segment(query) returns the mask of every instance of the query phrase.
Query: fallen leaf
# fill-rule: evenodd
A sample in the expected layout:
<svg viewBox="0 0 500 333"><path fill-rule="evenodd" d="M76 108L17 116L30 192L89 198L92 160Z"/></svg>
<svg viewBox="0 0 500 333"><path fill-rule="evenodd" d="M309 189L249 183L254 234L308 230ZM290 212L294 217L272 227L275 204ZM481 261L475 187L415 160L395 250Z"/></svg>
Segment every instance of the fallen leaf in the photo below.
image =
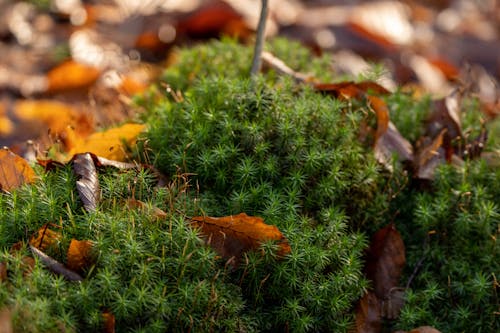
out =
<svg viewBox="0 0 500 333"><path fill-rule="evenodd" d="M0 283L7 280L7 264L4 262L0 262Z"/></svg>
<svg viewBox="0 0 500 333"><path fill-rule="evenodd" d="M372 238L367 254L365 270L366 275L373 283L374 294L381 301L390 300L393 289L398 287L400 278L405 264L405 247L402 239L394 224L390 224L376 232Z"/></svg>
<svg viewBox="0 0 500 333"><path fill-rule="evenodd" d="M307 83L308 82L312 82L316 79L313 77L303 73L297 72L292 69L281 60L269 52L263 51L261 55L262 60L263 64L263 68L269 67L273 69L280 74L288 75L292 77L295 81Z"/></svg>
<svg viewBox="0 0 500 333"><path fill-rule="evenodd" d="M167 217L167 213L157 207L153 206L153 207L148 206L145 202L138 200L130 198L125 200L125 206L129 208L136 209L140 210L148 215L153 217L158 220L160 219L164 219Z"/></svg>
<svg viewBox="0 0 500 333"><path fill-rule="evenodd" d="M264 241L277 240L280 249L278 253L281 257L291 252L291 248L287 240L275 225L266 225L263 219L259 217L249 216L244 213L239 213L241 214L217 218L198 216L191 219L191 227L199 228L206 242L220 255L225 258L234 258L237 263L244 252L257 249Z"/></svg>
<svg viewBox="0 0 500 333"><path fill-rule="evenodd" d="M373 292L369 291L364 294L364 295L359 301L356 308L355 323L355 333L376 333L381 332L381 319L380 306L379 301L376 295Z"/></svg>
<svg viewBox="0 0 500 333"><path fill-rule="evenodd" d="M89 116L79 112L67 104L61 102L50 100L24 100L16 102L14 109L14 113L16 117L23 121L28 121L36 123L42 123L43 126L38 125L40 134L46 133L50 131L50 133L58 136L62 134L68 126L75 128L80 136L88 136L92 131L93 127L93 123Z"/></svg>
<svg viewBox="0 0 500 333"><path fill-rule="evenodd" d="M58 246L63 236L58 232L52 230L48 228L48 223L46 225L40 228L35 236L31 237L29 244L43 251L47 252L48 250Z"/></svg>
<svg viewBox="0 0 500 333"><path fill-rule="evenodd" d="M33 170L30 166L27 161L12 152L8 148L0 149L0 190L9 191L18 187L24 184L31 183L35 180L35 174Z"/></svg>
<svg viewBox="0 0 500 333"><path fill-rule="evenodd" d="M377 120L377 126L374 145L374 152L376 159L390 170L392 170L391 159L395 152L398 156L401 161L413 161L413 150L412 146L400 133L395 126L389 119L389 111L387 105L381 98L374 96L367 96L368 101L375 112Z"/></svg>
<svg viewBox="0 0 500 333"><path fill-rule="evenodd" d="M422 326L411 330L409 333L440 333L440 331L430 326Z"/></svg>
<svg viewBox="0 0 500 333"><path fill-rule="evenodd" d="M88 153L76 154L73 159L73 168L75 172L81 178L76 183L77 190L85 208L88 211L96 211L100 196L100 189L99 182L95 165L91 155Z"/></svg>
<svg viewBox="0 0 500 333"><path fill-rule="evenodd" d="M364 97L366 93L370 92L381 95L389 94L391 92L379 84L373 81L364 81L357 83L350 81L342 81L344 82L332 83L318 83L312 84L317 91L333 95L334 97L339 98L347 99L354 98L360 98Z"/></svg>
<svg viewBox="0 0 500 333"><path fill-rule="evenodd" d="M69 154L70 156L81 153L90 152L98 156L117 161L125 161L127 158L127 148L134 145L139 134L145 129L145 125L139 124L125 124L119 127L110 129L106 131L95 133L83 140L76 142L76 145L70 149Z"/></svg>
<svg viewBox="0 0 500 333"><path fill-rule="evenodd" d="M226 35L234 37L246 38L250 36L251 30L244 21L242 16L235 9L225 2L220 0L209 2L186 17L177 24L177 36L186 36L192 38L207 38L218 37L222 35Z"/></svg>
<svg viewBox="0 0 500 333"><path fill-rule="evenodd" d="M68 280L73 281L81 281L84 279L80 275L75 272L70 270L60 263L35 247L31 245L29 245L31 252L50 270L55 273L64 277Z"/></svg>
<svg viewBox="0 0 500 333"><path fill-rule="evenodd" d="M59 65L48 72L47 75L48 84L47 93L55 93L69 91L77 89L84 89L89 87L97 81L101 73L97 68L85 65L81 63L71 60L69 60Z"/></svg>
<svg viewBox="0 0 500 333"><path fill-rule="evenodd" d="M440 165L446 162L446 153L443 147L443 142L444 136L447 130L446 129L442 129L438 136L429 143L425 145L420 144L420 148L417 151L414 163L414 170L415 178L425 180L432 180L434 176L435 169Z"/></svg>
<svg viewBox="0 0 500 333"><path fill-rule="evenodd" d="M84 240L80 241L75 239L72 239L68 248L66 266L70 269L76 272L81 272L85 269L92 265L94 260L92 251L93 249L94 243L88 240Z"/></svg>
<svg viewBox="0 0 500 333"><path fill-rule="evenodd" d="M6 307L5 307L0 310L0 333L12 333L14 332L12 320L12 313L10 309Z"/></svg>
<svg viewBox="0 0 500 333"><path fill-rule="evenodd" d="M108 311L104 311L102 314L103 322L104 326L104 330L102 330L106 333L114 333L115 331L115 315Z"/></svg>

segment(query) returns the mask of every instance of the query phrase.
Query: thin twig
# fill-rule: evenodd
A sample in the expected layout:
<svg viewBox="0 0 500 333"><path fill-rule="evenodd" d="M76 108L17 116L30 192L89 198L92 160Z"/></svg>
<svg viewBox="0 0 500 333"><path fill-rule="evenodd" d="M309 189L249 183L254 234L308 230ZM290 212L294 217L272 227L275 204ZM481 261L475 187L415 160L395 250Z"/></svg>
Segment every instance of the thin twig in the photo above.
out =
<svg viewBox="0 0 500 333"><path fill-rule="evenodd" d="M50 270L55 273L61 275L67 279L71 281L83 281L83 279L80 275L75 272L68 269L62 264L44 253L35 247L29 244L30 249L34 255L38 257L43 264Z"/></svg>
<svg viewBox="0 0 500 333"><path fill-rule="evenodd" d="M253 58L251 72L252 77L256 75L260 71L261 65L261 56L263 48L266 20L267 20L268 6L268 0L262 0L262 7L257 29L256 39Z"/></svg>

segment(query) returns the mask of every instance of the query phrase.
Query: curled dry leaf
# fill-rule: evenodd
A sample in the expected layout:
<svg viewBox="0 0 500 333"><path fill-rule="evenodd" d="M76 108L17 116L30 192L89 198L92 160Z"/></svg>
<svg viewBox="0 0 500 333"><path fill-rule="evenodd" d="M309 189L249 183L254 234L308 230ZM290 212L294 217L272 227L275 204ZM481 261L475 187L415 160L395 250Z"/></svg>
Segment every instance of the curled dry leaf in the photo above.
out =
<svg viewBox="0 0 500 333"><path fill-rule="evenodd" d="M35 247L31 245L29 245L31 251L35 256L39 258L42 263L50 270L55 273L62 276L71 281L81 281L84 279L80 275L75 272L68 269L62 264L44 253Z"/></svg>
<svg viewBox="0 0 500 333"><path fill-rule="evenodd" d="M144 202L136 199L135 199L130 198L125 200L125 204L128 208L141 210L143 212L153 217L158 220L163 219L167 217L167 213L157 207L153 206L151 207Z"/></svg>
<svg viewBox="0 0 500 333"><path fill-rule="evenodd" d="M96 82L100 75L100 71L96 68L79 63L72 60L69 60L57 66L47 73L48 86L47 93L55 93L68 91L78 89L82 89L90 87L92 84Z"/></svg>
<svg viewBox="0 0 500 333"><path fill-rule="evenodd" d="M446 163L446 153L445 149L443 145L444 136L447 130L446 129L442 129L435 139L426 145L418 149L414 163L415 176L417 179L428 180L432 180L434 176L435 169L441 164Z"/></svg>
<svg viewBox="0 0 500 333"><path fill-rule="evenodd" d="M81 272L85 269L92 265L94 261L92 250L93 250L94 243L88 240L84 240L80 241L72 238L69 248L68 247L66 266L70 269L76 272Z"/></svg>
<svg viewBox="0 0 500 333"><path fill-rule="evenodd" d="M249 216L244 213L239 213L241 214L217 218L198 216L191 219L191 227L199 228L207 243L211 245L218 254L225 258L230 258L234 257L237 263L244 252L257 249L264 241L274 240L278 242L279 248L278 255L283 256L290 253L291 249L287 240L276 226L265 224L263 219L259 217Z"/></svg>
<svg viewBox="0 0 500 333"><path fill-rule="evenodd" d="M378 97L374 96L367 96L368 101L375 112L377 120L377 128L375 136L374 148L374 152L376 159L390 170L392 170L392 166L390 163L392 155L396 153L401 161L413 161L413 149L411 145L400 133L395 126L389 119L389 111L385 101Z"/></svg>
<svg viewBox="0 0 500 333"><path fill-rule="evenodd" d="M440 331L430 326L422 326L417 328L410 330L412 331L397 331L393 333L441 333Z"/></svg>
<svg viewBox="0 0 500 333"><path fill-rule="evenodd" d="M35 179L35 173L26 160L15 154L5 147L4 149L0 149L0 190L7 191L14 189L24 184L33 182Z"/></svg>
<svg viewBox="0 0 500 333"><path fill-rule="evenodd" d="M145 129L145 125L137 124L125 124L119 127L110 129L106 131L95 133L84 139L77 140L69 152L70 156L81 153L90 152L104 158L117 161L125 161L128 155L127 151L129 147L134 145L139 134Z"/></svg>
<svg viewBox="0 0 500 333"><path fill-rule="evenodd" d="M99 182L95 165L91 155L87 153L75 155L73 159L73 168L75 172L81 178L76 183L78 193L83 203L84 207L87 211L96 211L100 196L100 189Z"/></svg>
<svg viewBox="0 0 500 333"><path fill-rule="evenodd" d="M46 252L50 249L58 246L63 236L58 232L52 230L48 228L48 225L45 225L38 230L37 234L30 239L29 244L41 250Z"/></svg>

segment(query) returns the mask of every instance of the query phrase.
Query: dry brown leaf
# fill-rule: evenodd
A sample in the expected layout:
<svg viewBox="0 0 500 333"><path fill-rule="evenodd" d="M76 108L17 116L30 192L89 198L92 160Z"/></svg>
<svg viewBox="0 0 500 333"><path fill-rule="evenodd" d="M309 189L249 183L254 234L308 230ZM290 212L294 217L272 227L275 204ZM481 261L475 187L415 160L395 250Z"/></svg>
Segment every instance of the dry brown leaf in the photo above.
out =
<svg viewBox="0 0 500 333"><path fill-rule="evenodd" d="M81 178L76 183L77 190L85 208L88 211L96 211L98 203L100 199L100 187L96 168L92 156L88 153L74 155L73 161L73 168L75 172Z"/></svg>
<svg viewBox="0 0 500 333"><path fill-rule="evenodd" d="M92 251L93 249L94 243L88 240L84 240L80 241L72 238L69 248L68 247L66 266L70 269L76 272L81 272L85 269L92 265L94 260Z"/></svg>
<svg viewBox="0 0 500 333"><path fill-rule="evenodd" d="M104 327L103 332L108 333L114 333L115 331L115 318L114 314L108 311L104 311L102 314Z"/></svg>
<svg viewBox="0 0 500 333"><path fill-rule="evenodd" d="M317 83L313 85L317 91L325 93L330 94L337 98L349 99L352 98L360 98L364 97L366 93L371 92L382 95L388 94L391 92L379 84L373 81L365 81L357 83L350 81L343 81L345 82L331 83Z"/></svg>
<svg viewBox="0 0 500 333"><path fill-rule="evenodd" d="M24 184L33 182L35 179L35 174L33 170L26 160L15 154L5 147L4 149L0 149L0 190L9 191L20 186Z"/></svg>
<svg viewBox="0 0 500 333"><path fill-rule="evenodd" d="M135 143L139 134L145 129L145 125L139 124L125 124L119 127L110 129L106 131L95 133L83 140L77 140L69 152L70 156L80 153L90 152L98 156L117 161L125 161L128 156L127 151L128 147L133 146Z"/></svg>
<svg viewBox="0 0 500 333"><path fill-rule="evenodd" d="M381 332L381 316L379 299L377 297L373 292L369 291L359 300L356 310L355 324L354 333L376 333Z"/></svg>
<svg viewBox="0 0 500 333"><path fill-rule="evenodd" d="M422 326L411 330L409 333L440 333L440 331L430 326Z"/></svg>
<svg viewBox="0 0 500 333"><path fill-rule="evenodd" d="M443 128L437 137L433 139L430 143L418 149L414 163L415 176L417 179L428 180L432 180L434 176L435 169L441 164L446 163L446 152L443 145L444 136L447 130Z"/></svg>
<svg viewBox="0 0 500 333"><path fill-rule="evenodd" d="M137 209L153 217L158 220L163 219L167 217L167 213L157 207L153 206L154 207L149 207L147 204L142 201L130 198L129 198L125 200L125 203L126 207L133 209Z"/></svg>
<svg viewBox="0 0 500 333"><path fill-rule="evenodd" d="M70 60L59 65L51 70L47 74L48 85L47 92L50 93L54 93L86 88L90 87L99 77L101 73L97 68L89 66Z"/></svg>
<svg viewBox="0 0 500 333"><path fill-rule="evenodd" d="M405 264L405 247L402 239L394 224L390 224L376 232L371 241L369 249L367 253L366 265L365 269L366 275L373 283L374 292L379 300L389 300L393 289L398 287L400 278Z"/></svg>
<svg viewBox="0 0 500 333"><path fill-rule="evenodd" d="M9 308L5 307L1 309L0 310L0 333L12 333L14 332L12 320L12 312Z"/></svg>
<svg viewBox="0 0 500 333"><path fill-rule="evenodd" d="M62 239L62 235L58 232L52 230L48 228L48 224L39 229L36 235L29 240L29 244L45 252L46 252L50 249L57 247Z"/></svg>
<svg viewBox="0 0 500 333"><path fill-rule="evenodd" d="M191 219L191 226L199 228L207 243L211 245L218 254L225 258L234 258L237 263L244 252L257 249L263 242L271 240L277 241L280 249L278 253L281 257L291 252L291 248L287 240L275 225L266 225L263 219L259 217L249 216L244 213L239 213L241 214L217 218L198 216Z"/></svg>
<svg viewBox="0 0 500 333"><path fill-rule="evenodd" d="M7 280L7 264L4 262L0 262L0 283Z"/></svg>
<svg viewBox="0 0 500 333"><path fill-rule="evenodd" d="M413 161L413 149L411 145L400 133L395 126L389 119L389 110L385 102L381 98L374 96L367 96L368 101L375 112L377 120L377 126L374 145L374 152L376 159L390 170L392 170L392 166L390 163L392 155L396 153L401 161Z"/></svg>

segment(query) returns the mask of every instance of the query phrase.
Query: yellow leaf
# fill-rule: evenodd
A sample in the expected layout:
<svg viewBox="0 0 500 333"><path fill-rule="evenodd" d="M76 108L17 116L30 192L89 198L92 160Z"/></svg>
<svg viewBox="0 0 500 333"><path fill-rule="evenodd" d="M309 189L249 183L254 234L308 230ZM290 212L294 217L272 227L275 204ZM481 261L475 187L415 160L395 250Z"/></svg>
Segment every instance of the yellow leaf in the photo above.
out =
<svg viewBox="0 0 500 333"><path fill-rule="evenodd" d="M76 143L77 145L72 148L69 153L70 156L80 153L91 152L98 156L117 161L125 161L127 158L127 148L134 145L138 135L145 129L145 125L137 124L125 124L120 127L110 129L106 131L92 134L84 140Z"/></svg>
<svg viewBox="0 0 500 333"><path fill-rule="evenodd" d="M47 92L52 93L66 91L83 88L86 88L90 86L99 78L100 72L97 68L89 66L71 60L63 63L54 68L47 73L48 87Z"/></svg>

